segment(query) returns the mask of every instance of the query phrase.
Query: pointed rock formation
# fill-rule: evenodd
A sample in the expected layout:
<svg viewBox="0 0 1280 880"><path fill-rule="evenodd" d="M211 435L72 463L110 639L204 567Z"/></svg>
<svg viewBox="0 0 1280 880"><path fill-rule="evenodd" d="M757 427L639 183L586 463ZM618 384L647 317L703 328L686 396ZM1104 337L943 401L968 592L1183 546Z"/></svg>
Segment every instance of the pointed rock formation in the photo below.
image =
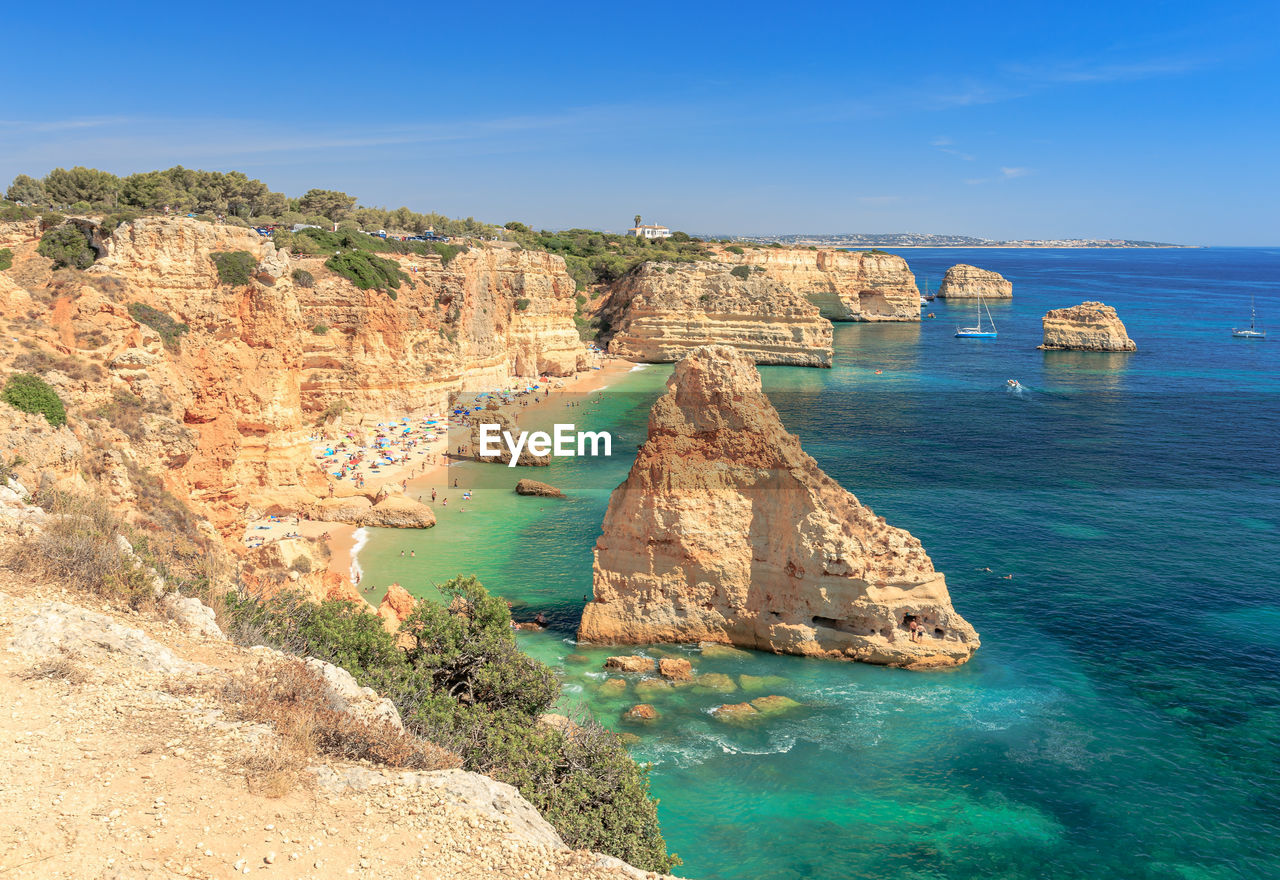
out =
<svg viewBox="0 0 1280 880"><path fill-rule="evenodd" d="M416 602L413 596L398 583L392 583L388 588L382 600L377 609L378 616L382 619L384 628L389 632L394 633L398 630L401 624L413 612Z"/></svg>
<svg viewBox="0 0 1280 880"><path fill-rule="evenodd" d="M1050 310L1043 318L1044 342L1038 348L1044 350L1068 350L1114 352L1127 352L1136 351L1137 345L1128 335L1114 308L1097 301L1088 301L1079 305L1066 308Z"/></svg>
<svg viewBox="0 0 1280 880"><path fill-rule="evenodd" d="M937 292L937 296L946 299L974 298L980 295L987 299L1011 299L1013 295L1013 284L998 273L966 264L958 264L949 268Z"/></svg>
<svg viewBox="0 0 1280 880"><path fill-rule="evenodd" d="M916 538L879 518L822 471L784 426L762 389L759 375L749 358L723 345L696 349L676 365L665 394L651 410L648 436L625 482L613 492L595 552L593 601L586 606L579 634L581 640L609 643L710 642L772 651L916 668L964 663L980 645L976 631L952 609L946 585ZM912 640L911 623L917 623L919 641Z"/></svg>

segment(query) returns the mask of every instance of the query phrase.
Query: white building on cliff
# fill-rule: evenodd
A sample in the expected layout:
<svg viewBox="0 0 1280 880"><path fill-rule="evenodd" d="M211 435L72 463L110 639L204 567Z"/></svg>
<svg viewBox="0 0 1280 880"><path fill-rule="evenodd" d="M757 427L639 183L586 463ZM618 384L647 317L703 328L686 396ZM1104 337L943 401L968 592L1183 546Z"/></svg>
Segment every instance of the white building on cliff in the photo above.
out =
<svg viewBox="0 0 1280 880"><path fill-rule="evenodd" d="M624 236L651 239L669 238L672 234L669 228L660 225L642 224L638 224L624 232Z"/></svg>

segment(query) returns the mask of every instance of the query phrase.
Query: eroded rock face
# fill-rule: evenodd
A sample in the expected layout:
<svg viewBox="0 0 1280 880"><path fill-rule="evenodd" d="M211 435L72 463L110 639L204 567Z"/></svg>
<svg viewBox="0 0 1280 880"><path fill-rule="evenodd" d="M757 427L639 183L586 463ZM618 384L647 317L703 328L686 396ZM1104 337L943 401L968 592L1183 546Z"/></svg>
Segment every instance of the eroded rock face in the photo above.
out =
<svg viewBox="0 0 1280 880"><path fill-rule="evenodd" d="M1119 352L1136 351L1137 345L1128 335L1114 308L1100 302L1089 301L1067 308L1050 310L1043 318L1044 341L1038 348L1045 350L1065 350Z"/></svg>
<svg viewBox="0 0 1280 880"><path fill-rule="evenodd" d="M948 269L936 295L948 299L974 298L980 296L989 299L1010 299L1013 295L1013 284L998 273L966 264L957 264Z"/></svg>
<svg viewBox="0 0 1280 880"><path fill-rule="evenodd" d="M764 650L915 668L955 665L966 661L979 646L978 634L952 607L944 579L913 535L888 525L822 472L785 427L764 393L751 359L728 347L713 346L693 351L675 367L666 393L651 410L648 436L625 482L614 491L595 550L594 600L586 606L579 634L581 640L608 643L711 642ZM913 619L924 630L919 641L913 641L909 627Z"/></svg>
<svg viewBox="0 0 1280 880"><path fill-rule="evenodd" d="M749 355L756 363L830 367L832 358L832 326L805 297L770 279L765 272L740 272L745 278L730 274L735 267L717 262L643 264L613 286L603 312L613 330L608 351L626 359L651 363L676 361L698 346L713 343L727 344Z"/></svg>
<svg viewBox="0 0 1280 880"><path fill-rule="evenodd" d="M725 261L763 268L766 277L803 296L819 307L822 316L832 321L920 321L919 293L914 276L903 258L892 254L865 251L819 250L780 248L746 248L741 256L724 250L722 257Z"/></svg>
<svg viewBox="0 0 1280 880"><path fill-rule="evenodd" d="M156 411L136 447L148 460L163 461L167 485L229 534L247 506L299 510L325 496L327 485L308 447L318 415L340 400L348 407L348 419L378 421L387 413L427 413L443 409L450 393L468 386L491 387L519 376L564 375L586 365L587 357L573 321L575 286L561 258L539 252L476 245L444 265L438 256L394 256L410 279L393 299L382 291L361 291L323 267L323 258L292 257L252 231L182 218L148 218L121 225L106 243L108 251L85 275L88 282L55 316L68 342L94 333L108 340L94 352L110 369L110 381L96 383L106 401L117 388L135 394ZM209 255L223 251L249 251L263 268L248 285L221 285ZM129 313L128 304L136 301L188 326L177 345L164 346L158 334ZM304 267L316 277L311 287L293 284L291 270ZM6 301L20 295L0 289Z"/></svg>

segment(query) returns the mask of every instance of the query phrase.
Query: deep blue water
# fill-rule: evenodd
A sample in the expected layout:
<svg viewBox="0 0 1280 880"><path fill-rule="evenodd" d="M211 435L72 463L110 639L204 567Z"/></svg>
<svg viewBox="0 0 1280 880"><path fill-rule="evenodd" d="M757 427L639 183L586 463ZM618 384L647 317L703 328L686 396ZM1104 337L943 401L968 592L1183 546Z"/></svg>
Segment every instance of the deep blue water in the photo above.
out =
<svg viewBox="0 0 1280 880"><path fill-rule="evenodd" d="M917 325L837 325L834 369L763 368L765 386L786 423L825 470L880 514L919 537L948 581L955 607L979 630L984 647L956 671L918 673L766 655L714 659L677 647L703 671L775 677L756 692L600 694L602 650L586 650L588 664L567 662L609 489L622 479L668 367L638 372L577 414L616 431L616 459L558 461L542 476L571 495L565 503L513 498L506 468L462 469L477 498L468 512L454 508L424 535L377 530L362 556L369 581L398 579L427 596L430 582L472 571L522 612L549 611L553 630L523 637L525 648L563 669L567 694L611 725L638 734L635 756L651 762L666 837L692 878L1215 878L1280 876L1280 405L1280 332L1263 343L1232 339L1229 328L1248 321L1249 294L1280 331L1280 248L1205 250L907 250L900 252L935 289L947 266L964 261L999 271L1015 283L1013 304L990 306L1001 335L994 341L953 339L955 324L972 322L972 306L933 304L937 317ZM1140 350L1128 355L1038 352L1042 313L1089 299L1115 305ZM806 704L803 712L753 729L725 728L705 710L760 693L781 693ZM626 728L619 713L641 700L657 706L663 717L648 728ZM1029 389L1015 398L1003 390L1008 377ZM412 545L420 558L406 567L397 551Z"/></svg>

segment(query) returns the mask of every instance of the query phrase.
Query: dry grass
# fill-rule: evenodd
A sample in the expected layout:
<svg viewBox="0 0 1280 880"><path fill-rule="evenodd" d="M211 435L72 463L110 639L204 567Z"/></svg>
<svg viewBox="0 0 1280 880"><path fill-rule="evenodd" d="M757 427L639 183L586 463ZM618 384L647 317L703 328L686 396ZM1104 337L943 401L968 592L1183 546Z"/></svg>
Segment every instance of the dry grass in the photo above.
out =
<svg viewBox="0 0 1280 880"><path fill-rule="evenodd" d="M85 684L89 679L89 675L83 667L69 658L64 656L46 660L19 673L20 678L27 681L42 680L61 680L73 686L79 686Z"/></svg>
<svg viewBox="0 0 1280 880"><path fill-rule="evenodd" d="M12 560L13 567L18 571L37 572L46 577L92 593L125 600L136 606L153 599L147 575L137 563L122 554L116 542L116 536L126 531L122 521L102 498L55 493L41 495L37 500L51 517L32 546L22 546Z"/></svg>
<svg viewBox="0 0 1280 880"><path fill-rule="evenodd" d="M269 797L282 797L303 778L307 767L320 755L347 760L363 760L395 768L431 770L459 768L463 762L457 755L381 721L366 721L330 708L324 694L322 681L299 660L293 659L243 672L231 678L219 693L229 715L239 720L270 724L280 739L275 749L257 749L245 755L240 762L251 790Z"/></svg>

